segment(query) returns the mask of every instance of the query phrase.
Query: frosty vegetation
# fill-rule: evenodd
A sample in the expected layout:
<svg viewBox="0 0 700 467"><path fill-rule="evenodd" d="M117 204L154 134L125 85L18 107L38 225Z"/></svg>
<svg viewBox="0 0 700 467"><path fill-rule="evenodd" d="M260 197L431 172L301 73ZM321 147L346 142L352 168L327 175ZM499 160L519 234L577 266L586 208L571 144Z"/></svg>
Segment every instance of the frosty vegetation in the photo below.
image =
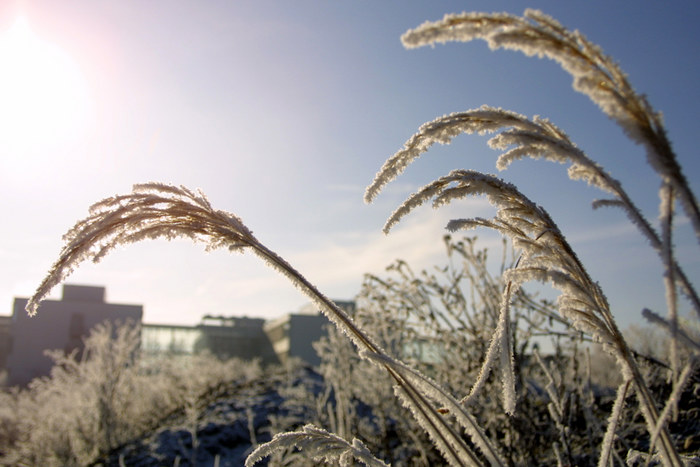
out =
<svg viewBox="0 0 700 467"><path fill-rule="evenodd" d="M501 152L496 164L499 170L524 157L567 163L571 180L583 180L605 193L592 206L620 208L658 254L660 275L666 289L666 311L644 310L643 316L662 333L665 350L659 355L646 355L620 330L603 291L589 273L551 216L514 186L494 176L467 170L454 170L411 195L386 221L386 233L417 206L431 202L435 208L469 196L486 196L495 209L494 217L455 219L446 228L453 233L478 227L501 233L512 249L496 275L487 265L487 252L478 248L473 238L445 239L449 264L417 273L401 260L389 268L388 278L368 274L358 299L358 310L352 317L338 307L282 258L260 242L237 216L213 208L201 192L155 183L136 185L132 193L107 199L93 205L88 216L67 233L65 248L27 307L32 314L40 301L83 260L97 261L116 246L151 238L187 237L211 247L251 252L291 280L336 326L317 346L322 359L323 390L313 392L287 387L284 404L304 406L305 421L289 416L269 421L274 438L251 453L247 465L266 458L279 465L314 462L413 465L636 465L640 463L676 466L700 462L697 411L700 300L694 286L676 258L673 241L677 215L685 215L700 240L700 208L671 146L659 113L631 87L624 72L599 47L540 12L527 10L523 16L478 13L450 15L407 32L402 39L408 48L444 42L484 39L492 49L505 48L555 60L572 76L574 89L585 94L635 142L645 147L646 160L660 177L658 221L647 219L617 180L568 138L565 132L547 120L487 106L441 117L422 126L381 168L364 196L369 203L434 143L447 144L459 134L493 134L488 145ZM142 374L125 360L131 351L126 330L118 343L85 362L105 360L116 369L108 380L81 385L87 392L79 404L91 404L90 417L61 422L43 416L37 405L20 416L7 415L13 455L30 463L46 449L54 449L53 458L64 459L59 447L81 446L70 452L104 453L128 432L114 401L128 408L135 403L134 395L168 406L162 393L138 384ZM39 380L26 401L9 405L17 410L46 396L70 406L59 397L62 381L72 388L90 365L76 365L74 358L55 355L58 365L50 385ZM555 303L541 300L522 287L529 281L548 283L560 293ZM544 356L535 349L543 339L550 339L554 353ZM74 430L37 429L60 423L80 423ZM679 300L686 301L693 314L688 319L679 315ZM56 436L58 440L36 439L32 436ZM614 376L604 378L605 364Z"/></svg>
<svg viewBox="0 0 700 467"><path fill-rule="evenodd" d="M206 396L217 391L221 385L251 381L262 375L259 363L234 360L222 361L209 355L148 358L140 356L140 327L127 323L114 329L108 324L98 326L86 340L82 356L74 352L66 355L61 351L48 352L55 363L50 376L33 380L28 389L0 393L0 464L7 465L80 466L87 465L126 442L156 428L168 417L193 409Z"/></svg>

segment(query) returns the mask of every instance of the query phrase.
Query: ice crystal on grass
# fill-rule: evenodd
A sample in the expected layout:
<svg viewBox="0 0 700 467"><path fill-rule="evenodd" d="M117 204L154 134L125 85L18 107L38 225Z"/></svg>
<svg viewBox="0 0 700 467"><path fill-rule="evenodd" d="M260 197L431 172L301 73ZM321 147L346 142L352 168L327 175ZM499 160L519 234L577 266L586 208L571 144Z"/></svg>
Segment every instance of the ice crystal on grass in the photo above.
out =
<svg viewBox="0 0 700 467"><path fill-rule="evenodd" d="M631 380L625 380L618 388L616 397L608 421L608 425L603 440L598 465L598 467L606 467L610 465L614 442L616 437L616 431L622 416L622 412L625 402L625 398L628 392Z"/></svg>
<svg viewBox="0 0 700 467"><path fill-rule="evenodd" d="M271 441L261 445L248 456L245 463L245 467L251 467L277 450L300 449L306 454L307 458L316 461L323 461L331 463L337 461L343 467L353 465L352 460L354 459L369 467L387 467L386 463L374 457L360 440L354 438L351 443L336 435L312 425L305 425L300 431L283 433L275 435Z"/></svg>

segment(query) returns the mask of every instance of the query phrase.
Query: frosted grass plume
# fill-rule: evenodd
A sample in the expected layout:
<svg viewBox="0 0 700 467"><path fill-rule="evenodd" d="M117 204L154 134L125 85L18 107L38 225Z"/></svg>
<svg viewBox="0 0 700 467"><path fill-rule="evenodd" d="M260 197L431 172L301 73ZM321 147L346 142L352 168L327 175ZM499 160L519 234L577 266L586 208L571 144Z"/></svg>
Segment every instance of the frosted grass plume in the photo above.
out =
<svg viewBox="0 0 700 467"><path fill-rule="evenodd" d="M68 277L79 264L89 259L96 263L117 246L148 239L163 238L167 239L186 238L205 244L207 249L227 248L231 251L250 251L287 278L319 307L321 311L361 349L372 355L378 355L389 361L393 360L332 301L326 297L301 274L282 258L260 242L238 217L225 211L214 209L203 194L186 188L152 182L134 185L132 193L108 198L91 206L88 217L78 222L64 237L65 244L58 259L27 304L28 313L35 314L40 303L48 294L52 288ZM437 408L414 382L415 378L408 379L388 364L380 363L401 390L403 399L440 447L444 447L447 459L453 459L452 465L465 465L460 454L469 449L460 435L439 414ZM473 430L472 435L480 436L479 432Z"/></svg>
<svg viewBox="0 0 700 467"><path fill-rule="evenodd" d="M276 451L297 448L302 450L308 458L320 462L333 463L337 461L340 466L353 466L353 459L369 467L388 467L387 464L373 456L362 442L356 438L349 442L342 438L321 428L308 424L296 432L289 432L276 434L271 441L260 446L249 455L245 462L245 467L251 467Z"/></svg>
<svg viewBox="0 0 700 467"><path fill-rule="evenodd" d="M41 301L47 296L51 289L68 277L79 264L87 260L98 262L118 245L126 245L148 239L163 239L187 238L205 244L207 251L223 248L233 252L251 251L273 268L288 278L298 288L312 299L333 322L346 332L357 345L378 352L382 351L362 332L356 328L348 316L330 300L322 294L288 263L261 243L239 217L231 213L213 208L203 192L194 192L185 187L151 182L135 185L131 194L114 196L95 203L90 207L88 217L77 222L64 236L65 245L47 275L28 302L26 309L31 316L35 314Z"/></svg>
<svg viewBox="0 0 700 467"><path fill-rule="evenodd" d="M514 161L526 157L546 160L569 165L568 174L572 180L582 180L614 197L593 201L593 208L614 207L620 208L649 242L669 271L672 283L677 283L695 311L700 317L700 297L684 271L668 249L670 235L659 234L626 192L619 181L612 176L574 144L566 133L546 119L536 116L531 119L517 113L494 107L483 106L477 109L445 115L425 124L393 155L386 161L366 190L364 198L366 203L371 203L385 186L404 172L408 165L436 144L450 144L454 138L462 134L485 134L500 132L487 141L491 148L503 151L497 159L496 166L499 170L506 170ZM386 233L395 223L393 215L384 227Z"/></svg>
<svg viewBox="0 0 700 467"><path fill-rule="evenodd" d="M655 111L644 96L637 93L628 81L627 76L613 59L602 52L599 46L591 42L579 31L569 31L553 18L537 10L527 9L522 17L504 13L474 13L448 14L442 20L425 23L412 30L407 31L401 38L407 49L451 41L468 42L477 39L485 40L491 49L502 48L519 51L528 56L546 57L555 61L572 76L574 89L586 95L607 115L617 123L631 140L645 147L649 164L666 181L672 185L695 230L696 237L700 240L700 209L668 139L661 114Z"/></svg>
<svg viewBox="0 0 700 467"><path fill-rule="evenodd" d="M667 465L680 465L679 457L669 433L659 422L659 412L631 352L611 313L606 297L596 282L592 279L556 224L545 210L531 201L514 186L493 176L474 171L454 170L449 174L434 181L410 196L387 220L383 231L387 232L414 209L432 200L432 205L436 208L468 196L485 195L497 211L493 218L456 219L449 222L446 228L451 231L481 227L493 229L510 238L515 249L521 252L518 262L502 274L506 285L503 291L499 320L479 375L464 403L469 403L482 386L499 355L502 363L504 409L511 414L515 406L512 367L512 344L508 341L509 307L512 292L527 281L549 283L560 292L557 302L559 313L570 322L574 328L591 335L605 346L616 358L625 378L633 381L649 433L659 433L659 450Z"/></svg>

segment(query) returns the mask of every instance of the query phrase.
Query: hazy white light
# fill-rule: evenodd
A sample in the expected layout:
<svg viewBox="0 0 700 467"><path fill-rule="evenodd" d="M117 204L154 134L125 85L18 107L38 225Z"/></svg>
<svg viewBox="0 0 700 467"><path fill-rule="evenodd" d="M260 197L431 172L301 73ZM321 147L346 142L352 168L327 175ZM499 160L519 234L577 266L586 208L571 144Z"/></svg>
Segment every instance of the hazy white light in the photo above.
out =
<svg viewBox="0 0 700 467"><path fill-rule="evenodd" d="M42 40L34 34L24 18L20 17L10 29L0 35L0 122L0 148L2 152L3 167L8 168L8 161L15 165L30 162L24 158L49 149L56 145L75 138L87 122L89 102L86 82L77 65L57 46Z"/></svg>

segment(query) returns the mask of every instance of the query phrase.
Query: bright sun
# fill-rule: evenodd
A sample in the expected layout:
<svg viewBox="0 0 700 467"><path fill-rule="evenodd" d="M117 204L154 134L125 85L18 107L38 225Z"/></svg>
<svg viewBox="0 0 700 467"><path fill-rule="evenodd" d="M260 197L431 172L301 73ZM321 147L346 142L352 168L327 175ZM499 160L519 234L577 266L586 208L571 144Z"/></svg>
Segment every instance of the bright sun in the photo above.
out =
<svg viewBox="0 0 700 467"><path fill-rule="evenodd" d="M2 157L12 157L15 164L21 163L20 159L30 158L36 154L51 149L57 145L75 138L86 125L88 114L88 94L85 80L76 64L58 47L37 37L23 17L19 17L11 28L0 34L0 121L0 149L4 153Z"/></svg>

